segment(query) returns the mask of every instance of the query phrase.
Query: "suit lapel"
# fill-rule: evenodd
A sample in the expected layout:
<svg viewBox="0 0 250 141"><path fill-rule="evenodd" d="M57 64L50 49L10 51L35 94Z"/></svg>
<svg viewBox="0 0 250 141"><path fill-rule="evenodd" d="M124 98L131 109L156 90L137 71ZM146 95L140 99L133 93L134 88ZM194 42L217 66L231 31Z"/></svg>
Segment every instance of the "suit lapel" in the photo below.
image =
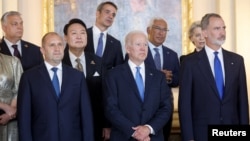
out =
<svg viewBox="0 0 250 141"><path fill-rule="evenodd" d="M205 49L201 50L197 55L198 55L198 65L200 69L203 74L203 75L211 87L218 98L219 98L219 96L215 82L214 78L209 62L207 55L205 51Z"/></svg>
<svg viewBox="0 0 250 141"><path fill-rule="evenodd" d="M94 74L96 70L95 69L95 64L92 63L96 63L95 62L91 56L87 53L85 53L86 69L85 67L86 71L86 76L88 76L92 77Z"/></svg>
<svg viewBox="0 0 250 141"><path fill-rule="evenodd" d="M127 62L125 63L127 64L123 65L123 71L121 72L123 76L123 79L128 82L126 83L131 86L129 87L134 90L132 91L135 92L136 92L136 96L140 102L141 100L139 90L138 91L137 85L134 78L133 74Z"/></svg>
<svg viewBox="0 0 250 141"><path fill-rule="evenodd" d="M45 83L43 84L47 84L47 85L49 88L52 93L53 91L53 95L52 95L55 100L58 101L58 98L55 91L52 83L47 69L45 65L46 64L42 64L42 66L41 64L38 71L41 73L42 77L42 80L43 78Z"/></svg>
<svg viewBox="0 0 250 141"><path fill-rule="evenodd" d="M144 99L144 103L146 101L149 95L148 96L148 92L150 92L150 89L152 86L153 81L154 73L151 72L146 65L145 63L145 88Z"/></svg>

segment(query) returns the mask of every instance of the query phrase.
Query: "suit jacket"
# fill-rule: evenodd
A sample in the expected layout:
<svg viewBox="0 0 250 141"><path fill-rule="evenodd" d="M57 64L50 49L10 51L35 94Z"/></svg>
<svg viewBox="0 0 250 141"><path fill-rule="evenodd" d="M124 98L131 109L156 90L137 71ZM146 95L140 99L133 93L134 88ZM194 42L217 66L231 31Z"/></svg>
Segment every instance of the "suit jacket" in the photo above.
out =
<svg viewBox="0 0 250 141"><path fill-rule="evenodd" d="M29 42L22 40L21 41L21 50L22 48L21 58L20 60L24 71L28 70L29 69L42 63L43 63L44 60L42 55L40 51L40 47L37 46ZM12 55L4 39L3 38L0 42L0 52L4 54L12 56Z"/></svg>
<svg viewBox="0 0 250 141"><path fill-rule="evenodd" d="M165 77L161 72L155 69L151 68L145 64L145 89L144 102L142 102L137 87L134 77L130 68L127 62L123 64L118 66L111 70L105 75L104 84L105 113L112 125L110 141L133 141L135 140L131 137L134 131L131 127L148 124L154 129L156 135L151 135L151 141L163 141L163 134L162 130L164 125L169 119L172 112L171 96L171 92L166 82Z"/></svg>
<svg viewBox="0 0 250 141"><path fill-rule="evenodd" d="M105 70L101 63L101 58L98 56L89 52L85 52L84 55L85 53L86 68L83 69L86 69L86 80L90 96L92 107L94 122L94 128L96 140L98 140L97 137L102 137L102 128L110 126L104 116L103 100L102 87L102 77ZM69 51L67 50L65 50L64 57L62 61L64 63L72 67L74 67L71 62L70 60Z"/></svg>
<svg viewBox="0 0 250 141"><path fill-rule="evenodd" d="M182 63L185 59L185 58L194 54L197 53L196 48L194 51L186 55L181 55L180 58L180 64L182 64Z"/></svg>
<svg viewBox="0 0 250 141"><path fill-rule="evenodd" d="M179 67L180 67L177 53L174 51L170 49L165 46L162 47L163 54L162 52L163 56L163 69L171 70L173 74L172 82L171 82L167 84L171 87L175 87L179 86ZM146 63L155 68L156 68L152 54L149 48L148 47L149 51L147 57L145 61L145 63Z"/></svg>
<svg viewBox="0 0 250 141"><path fill-rule="evenodd" d="M239 55L222 49L224 62L225 78L225 83L224 96L222 100L219 97L219 96L214 78L208 59L205 49L202 49L201 51L187 58L186 59L181 67L180 87L179 100L179 114L181 130L183 141L193 140L198 141L207 141L207 131L208 125L215 124L249 124L249 118L248 101L245 70L243 58Z"/></svg>
<svg viewBox="0 0 250 141"><path fill-rule="evenodd" d="M110 69L120 64L124 63L124 59L122 49L121 42L109 34L107 34L107 38L104 53L103 51L102 60L103 66L104 66L108 69ZM92 27L88 29L87 28L88 40L87 45L85 49L85 52L90 52L95 54L94 46L93 33Z"/></svg>
<svg viewBox="0 0 250 141"><path fill-rule="evenodd" d="M18 119L19 141L70 141L68 140L77 141L94 141L93 128L92 114L88 91L84 77L82 73L66 65L62 65L62 81L60 97L58 98L54 89L48 72L46 67L44 63L27 71L23 73L20 81L18 94L17 105L18 109L17 113Z"/></svg>

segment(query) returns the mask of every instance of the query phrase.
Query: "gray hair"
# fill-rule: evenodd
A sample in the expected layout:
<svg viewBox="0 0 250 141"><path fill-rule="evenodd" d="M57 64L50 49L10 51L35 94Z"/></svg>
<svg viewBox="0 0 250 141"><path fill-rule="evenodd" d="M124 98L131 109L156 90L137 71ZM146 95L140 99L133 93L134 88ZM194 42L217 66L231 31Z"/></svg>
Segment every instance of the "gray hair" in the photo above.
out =
<svg viewBox="0 0 250 141"><path fill-rule="evenodd" d="M153 25L156 20L162 20L166 22L167 23L165 19L161 17L152 17L154 18L150 19L148 26L148 28L150 28L151 29Z"/></svg>
<svg viewBox="0 0 250 141"><path fill-rule="evenodd" d="M146 34L142 31L140 30L135 30L131 31L126 35L125 40L125 47L126 47L132 44L133 40L133 36L137 34L139 34L143 35L147 38Z"/></svg>
<svg viewBox="0 0 250 141"><path fill-rule="evenodd" d="M209 19L212 17L218 18L222 18L219 14L213 13L207 13L209 14L205 14L202 18L201 22L201 26L202 30L206 29L209 24Z"/></svg>
<svg viewBox="0 0 250 141"><path fill-rule="evenodd" d="M1 18L1 24L4 24L6 22L7 18L7 17L12 16L21 16L21 14L19 12L15 11L9 11L5 13L4 13Z"/></svg>

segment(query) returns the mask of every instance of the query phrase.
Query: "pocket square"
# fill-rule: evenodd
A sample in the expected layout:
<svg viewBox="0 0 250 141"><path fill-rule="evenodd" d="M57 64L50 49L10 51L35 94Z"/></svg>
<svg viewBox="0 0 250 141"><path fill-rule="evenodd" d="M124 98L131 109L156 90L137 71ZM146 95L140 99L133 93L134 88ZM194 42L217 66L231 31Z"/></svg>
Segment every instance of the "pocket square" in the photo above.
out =
<svg viewBox="0 0 250 141"><path fill-rule="evenodd" d="M100 74L96 71L93 76L100 76Z"/></svg>
<svg viewBox="0 0 250 141"><path fill-rule="evenodd" d="M95 62L93 60L89 63L91 64L95 64Z"/></svg>

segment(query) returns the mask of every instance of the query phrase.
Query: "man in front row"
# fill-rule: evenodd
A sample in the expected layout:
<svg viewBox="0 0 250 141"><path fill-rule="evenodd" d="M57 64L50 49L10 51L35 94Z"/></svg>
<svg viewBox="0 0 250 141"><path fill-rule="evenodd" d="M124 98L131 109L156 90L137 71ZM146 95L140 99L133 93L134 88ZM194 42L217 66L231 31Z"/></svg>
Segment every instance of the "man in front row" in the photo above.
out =
<svg viewBox="0 0 250 141"><path fill-rule="evenodd" d="M163 127L169 119L172 113L171 92L167 84L164 74L160 71L149 67L144 61L147 56L148 50L148 43L146 35L141 31L132 31L126 36L125 45L128 56L128 61L125 63L110 70L104 77L104 95L106 116L112 124L110 141L127 141L133 139L141 141L164 141L163 132Z"/></svg>
<svg viewBox="0 0 250 141"><path fill-rule="evenodd" d="M42 44L41 51L45 58L45 62L40 65L29 70L24 73L23 74L20 81L17 102L18 108L17 113L18 119L19 141L94 141L92 114L90 102L86 84L83 73L69 66L62 64L61 61L64 55L64 46L62 38L56 32L51 32L44 35L42 39Z"/></svg>

